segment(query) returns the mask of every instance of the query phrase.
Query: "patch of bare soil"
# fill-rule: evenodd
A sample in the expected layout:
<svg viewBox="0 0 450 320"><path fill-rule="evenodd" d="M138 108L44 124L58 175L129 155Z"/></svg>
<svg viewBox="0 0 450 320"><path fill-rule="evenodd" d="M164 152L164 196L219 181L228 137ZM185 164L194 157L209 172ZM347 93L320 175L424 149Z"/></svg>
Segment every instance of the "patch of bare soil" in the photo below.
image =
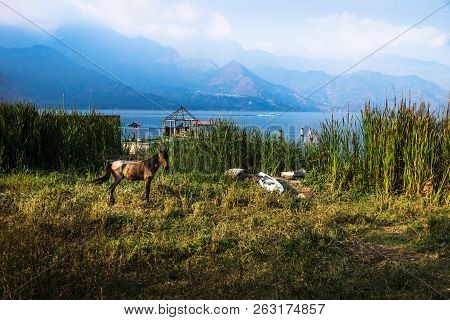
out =
<svg viewBox="0 0 450 320"><path fill-rule="evenodd" d="M303 185L300 180L278 180L285 186L287 186L287 189L292 193L296 194L299 198L304 198L302 199L308 198L312 196L312 189L309 187Z"/></svg>

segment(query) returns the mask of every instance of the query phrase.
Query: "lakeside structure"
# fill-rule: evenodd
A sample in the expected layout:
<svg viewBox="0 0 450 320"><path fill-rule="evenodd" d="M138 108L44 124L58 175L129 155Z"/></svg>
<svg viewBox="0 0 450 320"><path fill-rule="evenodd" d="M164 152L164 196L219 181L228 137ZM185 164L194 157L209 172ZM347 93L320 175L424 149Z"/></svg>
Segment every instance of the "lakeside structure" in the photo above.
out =
<svg viewBox="0 0 450 320"><path fill-rule="evenodd" d="M181 105L174 111L161 119L161 127L143 127L141 122L134 121L129 123L127 127L122 127L122 144L128 151L131 156L136 155L138 150L143 150L147 149L161 137L170 137L178 139L183 139L192 134L196 135L199 130L208 128L214 125L214 121L204 121L200 120L185 107ZM317 142L317 134L310 128L301 128L299 134L299 141L303 143L313 143ZM278 140L290 139L286 137L282 129L277 129L276 134Z"/></svg>
<svg viewBox="0 0 450 320"><path fill-rule="evenodd" d="M214 124L210 121L202 121L197 118L182 105L179 108L161 120L162 126L161 128L142 128L142 124L138 122L132 122L122 129L133 129L133 134L124 138L123 143L124 148L128 150L130 155L135 156L138 150L146 149L161 136L169 137L170 136L180 138L186 137L192 132L196 133L199 128L206 128ZM150 135L150 129L158 130L160 134L154 135ZM145 134L145 130L148 130L147 135ZM140 131L144 131L142 135Z"/></svg>
<svg viewBox="0 0 450 320"><path fill-rule="evenodd" d="M212 123L209 121L201 121L198 119L183 106L181 105L178 109L162 119L162 135L167 136L187 136L190 132L198 130L198 128L210 126Z"/></svg>

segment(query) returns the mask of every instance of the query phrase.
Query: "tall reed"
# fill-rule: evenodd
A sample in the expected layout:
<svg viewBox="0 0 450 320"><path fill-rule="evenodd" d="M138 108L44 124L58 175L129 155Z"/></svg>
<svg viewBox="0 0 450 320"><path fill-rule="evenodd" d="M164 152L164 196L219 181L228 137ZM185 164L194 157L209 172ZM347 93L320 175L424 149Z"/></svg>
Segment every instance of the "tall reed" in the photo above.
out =
<svg viewBox="0 0 450 320"><path fill-rule="evenodd" d="M387 102L382 108L366 104L358 117L352 117L348 114L341 118L333 117L323 122L316 135L316 142L310 143L281 139L274 134L257 129L245 129L231 122L219 121L208 129L193 132L187 137L162 137L144 153L153 154L159 148L165 148L169 153L173 170L179 172L223 173L227 168L240 167L255 173L262 171L272 175L285 171L305 168L325 177L334 190L354 188L385 194L396 193L434 195L449 198L450 156L450 103L442 113L433 112L428 104L423 102L416 104L403 99L389 106ZM83 114L51 110L40 111L33 106L21 104L17 105L0 104L0 169L6 171L23 167L41 169L69 170L73 169L98 170L106 160L121 155L120 124L102 117L95 113Z"/></svg>
<svg viewBox="0 0 450 320"><path fill-rule="evenodd" d="M357 117L348 114L340 119L335 116L323 122L317 134L317 143L306 143L281 139L270 133L255 129L247 130L229 122L219 122L208 130L202 130L183 139L170 137L160 138L159 145L170 150L174 171L200 171L210 173L220 173L231 167L242 167L254 172L263 171L276 176L282 171L293 170L301 168L314 169L316 173L326 176L333 189L356 188L363 190L371 190L384 194L396 193L417 194L435 194L448 193L449 173L449 106L441 113L432 112L429 105L422 102L417 105L403 99L389 106L387 100L384 107L372 107L369 102Z"/></svg>
<svg viewBox="0 0 450 320"><path fill-rule="evenodd" d="M399 103L395 102L391 107L386 101L384 108L372 107L367 103L356 123L348 117L341 120L333 119L322 124L318 145L321 150L321 156L318 168L328 174L331 184L340 188L354 185L386 194L397 192L409 194L430 193L439 194L443 191L448 191L450 159L449 154L449 106L441 113L432 112L429 105L422 102L418 105L402 99Z"/></svg>
<svg viewBox="0 0 450 320"><path fill-rule="evenodd" d="M31 104L19 104L15 105L2 103L0 107L0 171L7 171L23 168L51 170L78 170L87 171L94 170L103 165L108 158L119 156L122 152L120 137L120 122L110 118L101 117L97 113L81 114L76 112L70 113L59 110L39 110Z"/></svg>
<svg viewBox="0 0 450 320"><path fill-rule="evenodd" d="M286 169L291 169L297 167L303 167L307 165L303 157L303 151L299 143L292 141L280 140L273 134L256 129L245 129L231 122L217 121L215 125L206 130L200 130L185 138L173 137L166 137L160 138L159 142L151 147L148 153L154 153L158 147L167 149L172 160L172 166L175 171L183 172L198 171L209 173L218 173L230 168L237 167L245 168L252 172L264 171L271 174L275 174Z"/></svg>

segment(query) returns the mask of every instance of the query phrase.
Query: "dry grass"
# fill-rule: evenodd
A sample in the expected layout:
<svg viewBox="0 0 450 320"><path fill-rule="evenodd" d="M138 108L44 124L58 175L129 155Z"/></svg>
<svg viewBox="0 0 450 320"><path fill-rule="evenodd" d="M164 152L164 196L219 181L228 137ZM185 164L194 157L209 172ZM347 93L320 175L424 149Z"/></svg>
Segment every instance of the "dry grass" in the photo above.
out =
<svg viewBox="0 0 450 320"><path fill-rule="evenodd" d="M4 298L35 299L60 299L89 298L100 299L139 298L232 299L237 298L270 299L359 298L363 299L448 298L449 278L449 222L448 209L424 198L415 199L400 197L382 199L370 196L360 197L344 195L336 196L327 192L314 191L305 200L288 192L282 195L265 193L256 183L228 180L217 175L169 174L157 176L152 187L152 202L148 205L141 199L144 189L141 183L124 182L117 189L117 206L107 206L107 186L95 186L88 183L92 176L75 177L69 174L54 173L45 175L26 173L0 176L0 221L2 228L0 235L0 293Z"/></svg>

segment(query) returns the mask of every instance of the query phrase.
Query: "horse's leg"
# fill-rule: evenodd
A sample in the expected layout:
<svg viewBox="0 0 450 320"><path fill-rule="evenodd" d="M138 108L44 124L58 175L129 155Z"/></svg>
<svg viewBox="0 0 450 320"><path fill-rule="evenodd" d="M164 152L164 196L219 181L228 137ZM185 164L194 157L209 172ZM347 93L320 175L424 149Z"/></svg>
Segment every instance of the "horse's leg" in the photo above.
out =
<svg viewBox="0 0 450 320"><path fill-rule="evenodd" d="M112 205L114 205L115 201L114 195L114 191L117 185L122 181L123 177L118 175L114 172L113 173L114 179L115 179L111 186L110 187L110 200L109 204Z"/></svg>
<svg viewBox="0 0 450 320"><path fill-rule="evenodd" d="M146 178L145 183L145 189L146 187L145 193L146 191L145 197L147 202L149 202L149 201L150 190L151 182L153 178L154 177L150 176Z"/></svg>
<svg viewBox="0 0 450 320"><path fill-rule="evenodd" d="M114 191L116 187L120 182L120 180L116 180L118 179L114 180L114 181L110 187L110 199L109 203L110 205L114 205L115 204Z"/></svg>

